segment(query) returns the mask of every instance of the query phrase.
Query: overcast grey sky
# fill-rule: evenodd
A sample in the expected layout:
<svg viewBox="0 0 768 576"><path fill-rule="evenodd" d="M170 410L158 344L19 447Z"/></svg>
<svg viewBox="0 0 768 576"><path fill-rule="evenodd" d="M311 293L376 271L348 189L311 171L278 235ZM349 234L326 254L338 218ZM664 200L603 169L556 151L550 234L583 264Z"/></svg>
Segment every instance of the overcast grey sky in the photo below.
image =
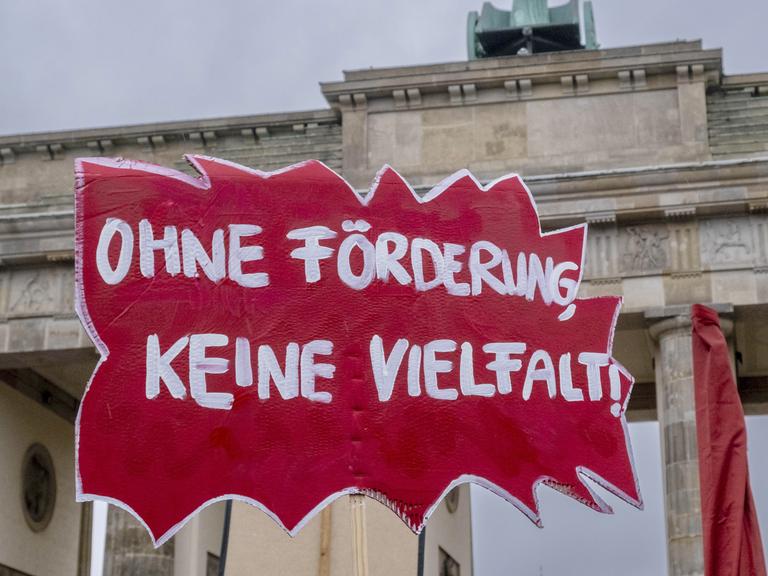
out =
<svg viewBox="0 0 768 576"><path fill-rule="evenodd" d="M466 58L465 31L466 12L481 8L482 0L329 0L325 1L187 0L0 0L0 134L305 109L325 106L317 82L340 79L344 69L462 60ZM598 39L604 47L673 40L702 38L706 47L723 47L726 73L767 70L764 26L768 19L768 0L594 0ZM497 3L508 8L512 0Z"/></svg>
<svg viewBox="0 0 768 576"><path fill-rule="evenodd" d="M667 574L666 549L659 428L657 421L629 425L636 468L644 501L644 511L639 511L598 487L597 491L614 509L614 515L602 515L551 489L541 488L539 492L544 529L537 528L515 508L498 497L479 487L473 487L473 530L476 576L661 576ZM764 456L768 433L768 416L747 417L750 474L761 526L764 548L768 551L768 466Z"/></svg>
<svg viewBox="0 0 768 576"><path fill-rule="evenodd" d="M481 0L298 1L210 0L0 0L0 134L5 134L295 110L325 107L317 82L341 79L344 69L462 60L466 58L465 29L466 12L481 9ZM640 512L602 492L618 513L612 517L602 516L549 489L540 490L545 529L539 530L512 506L482 489L474 489L476 576L575 576L654 575L666 573L658 425L651 423L632 426L637 468L647 510ZM768 71L764 28L768 19L768 0L594 0L598 38L604 48L701 37L706 47L723 47L726 73ZM765 537L768 532L768 465L764 459L752 458L752 476ZM768 442L768 418L750 419L752 451ZM496 5L509 8L511 0Z"/></svg>

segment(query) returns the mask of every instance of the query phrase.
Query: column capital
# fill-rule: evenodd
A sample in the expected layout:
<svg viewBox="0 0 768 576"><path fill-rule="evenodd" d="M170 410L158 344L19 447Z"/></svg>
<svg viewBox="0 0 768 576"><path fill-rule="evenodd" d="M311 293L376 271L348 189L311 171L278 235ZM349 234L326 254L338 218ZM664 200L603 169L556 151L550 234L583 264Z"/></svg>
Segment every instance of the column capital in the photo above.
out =
<svg viewBox="0 0 768 576"><path fill-rule="evenodd" d="M669 316L656 319L650 319L646 317L650 321L648 329L649 334L654 341L658 341L666 334L671 332L682 331L690 332L691 328L691 320L690 313L686 313L673 316Z"/></svg>
<svg viewBox="0 0 768 576"><path fill-rule="evenodd" d="M647 323L650 336L654 341L658 341L666 333L677 331L690 331L691 325L691 305L674 305L664 307L652 308L645 311L644 316ZM719 303L706 305L718 312L721 329L727 338L733 330L733 321L725 316L733 314L734 309L731 303Z"/></svg>

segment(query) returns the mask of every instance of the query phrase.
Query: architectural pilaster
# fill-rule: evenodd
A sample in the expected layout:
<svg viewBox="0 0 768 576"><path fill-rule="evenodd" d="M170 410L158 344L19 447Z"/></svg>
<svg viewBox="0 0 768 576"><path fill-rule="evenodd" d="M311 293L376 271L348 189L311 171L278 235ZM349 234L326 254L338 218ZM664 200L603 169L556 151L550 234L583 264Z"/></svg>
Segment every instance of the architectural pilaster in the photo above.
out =
<svg viewBox="0 0 768 576"><path fill-rule="evenodd" d="M116 506L109 506L108 513L106 535L105 567L104 572L105 576L173 576L174 552L174 543L172 539L159 548L155 549L146 530L131 514Z"/></svg>

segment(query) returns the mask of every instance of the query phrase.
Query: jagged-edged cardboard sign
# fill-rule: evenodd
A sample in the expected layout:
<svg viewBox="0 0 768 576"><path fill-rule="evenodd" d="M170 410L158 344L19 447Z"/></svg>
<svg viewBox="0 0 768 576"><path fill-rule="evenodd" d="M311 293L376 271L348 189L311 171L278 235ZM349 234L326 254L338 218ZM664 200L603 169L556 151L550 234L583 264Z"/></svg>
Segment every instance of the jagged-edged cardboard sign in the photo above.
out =
<svg viewBox="0 0 768 576"><path fill-rule="evenodd" d="M76 250L78 314L102 356L82 400L77 422L77 499L103 499L128 509L146 524L157 544L164 542L195 512L218 499L237 498L258 506L293 535L319 510L342 494L362 493L382 501L418 532L445 493L459 483L472 481L500 494L539 524L536 488L542 482L602 511L611 510L582 480L589 478L635 506L641 506L624 416L633 378L611 357L612 339L621 302L619 297L576 298L583 271L586 224L542 234L533 198L518 175L509 175L482 187L468 171L461 170L421 197L390 167L383 168L364 197L324 164L311 160L269 174L203 155L189 157L198 178L154 165L121 159L85 158L76 162Z"/></svg>

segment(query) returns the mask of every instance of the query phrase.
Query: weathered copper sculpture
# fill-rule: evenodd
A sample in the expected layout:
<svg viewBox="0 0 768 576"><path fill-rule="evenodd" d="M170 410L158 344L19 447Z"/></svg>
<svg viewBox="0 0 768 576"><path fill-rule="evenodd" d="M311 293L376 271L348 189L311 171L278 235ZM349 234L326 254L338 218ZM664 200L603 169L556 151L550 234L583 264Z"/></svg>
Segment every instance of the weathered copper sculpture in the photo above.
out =
<svg viewBox="0 0 768 576"><path fill-rule="evenodd" d="M582 37L579 9L579 0L569 0L566 4L548 9L547 0L514 0L511 11L497 9L489 2L485 2L480 13L474 11L469 13L467 33L469 59L527 54L579 49L598 49L591 1L585 1L583 7L583 17L584 29Z"/></svg>

